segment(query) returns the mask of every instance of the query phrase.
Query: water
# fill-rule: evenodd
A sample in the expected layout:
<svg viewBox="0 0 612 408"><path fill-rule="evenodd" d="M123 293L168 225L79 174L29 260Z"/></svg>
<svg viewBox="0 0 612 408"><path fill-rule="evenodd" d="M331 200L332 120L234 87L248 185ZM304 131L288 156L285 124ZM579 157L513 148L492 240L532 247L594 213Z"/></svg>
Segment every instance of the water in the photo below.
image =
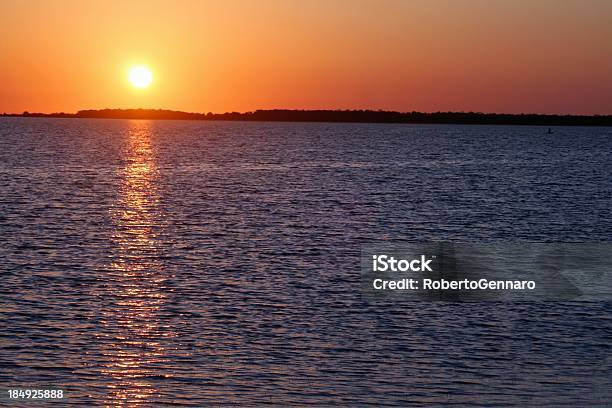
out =
<svg viewBox="0 0 612 408"><path fill-rule="evenodd" d="M584 242L612 241L612 128L558 128L551 136L539 127L516 127L92 120L3 118L0 122L0 389L29 386L62 388L73 405L262 405L386 405L464 404L469 405L606 405L612 394L612 306L604 302L529 303L366 303L359 291L359 245L373 241Z"/></svg>

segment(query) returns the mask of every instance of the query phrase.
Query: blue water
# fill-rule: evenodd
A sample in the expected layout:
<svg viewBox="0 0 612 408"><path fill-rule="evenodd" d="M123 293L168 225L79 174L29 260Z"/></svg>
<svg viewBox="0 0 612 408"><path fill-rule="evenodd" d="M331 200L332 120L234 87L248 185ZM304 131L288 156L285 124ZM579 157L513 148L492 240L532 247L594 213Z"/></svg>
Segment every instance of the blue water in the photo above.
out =
<svg viewBox="0 0 612 408"><path fill-rule="evenodd" d="M576 242L612 241L612 128L557 128L551 136L541 127L207 122L0 118L0 401L6 402L7 388L63 388L70 404L83 406L184 404L194 406L221 405L428 405L605 406L612 398L612 305L601 302L483 303L367 302L360 293L359 246L374 241Z"/></svg>

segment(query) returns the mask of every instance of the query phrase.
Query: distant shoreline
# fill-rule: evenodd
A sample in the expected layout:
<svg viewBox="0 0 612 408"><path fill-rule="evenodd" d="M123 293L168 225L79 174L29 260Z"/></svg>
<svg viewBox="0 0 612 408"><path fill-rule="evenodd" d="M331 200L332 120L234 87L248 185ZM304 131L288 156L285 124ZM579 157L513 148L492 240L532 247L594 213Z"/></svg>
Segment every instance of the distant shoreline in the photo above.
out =
<svg viewBox="0 0 612 408"><path fill-rule="evenodd" d="M612 126L612 115L559 115L537 114L510 114L467 112L437 112L433 113L360 110L287 110L283 109L265 110L257 110L253 112L201 113L193 113L161 109L102 109L100 110L82 110L75 113L34 113L26 112L19 114L0 114L1 117L80 118L125 119L180 120L205 120L270 122L315 122L360 123L437 124L507 125L562 126Z"/></svg>

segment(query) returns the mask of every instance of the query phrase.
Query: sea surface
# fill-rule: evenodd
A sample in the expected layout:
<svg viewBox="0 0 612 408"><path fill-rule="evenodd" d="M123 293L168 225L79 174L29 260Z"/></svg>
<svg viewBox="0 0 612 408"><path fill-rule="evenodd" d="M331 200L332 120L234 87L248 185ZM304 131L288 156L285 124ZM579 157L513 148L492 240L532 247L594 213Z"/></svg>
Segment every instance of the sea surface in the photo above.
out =
<svg viewBox="0 0 612 408"><path fill-rule="evenodd" d="M8 388L51 388L64 390L67 399L47 405L113 406L328 405L605 406L612 400L612 305L605 302L367 302L360 291L359 248L370 242L612 242L612 128L556 127L551 135L542 127L300 123L272 123L0 118L0 405L7 402Z"/></svg>

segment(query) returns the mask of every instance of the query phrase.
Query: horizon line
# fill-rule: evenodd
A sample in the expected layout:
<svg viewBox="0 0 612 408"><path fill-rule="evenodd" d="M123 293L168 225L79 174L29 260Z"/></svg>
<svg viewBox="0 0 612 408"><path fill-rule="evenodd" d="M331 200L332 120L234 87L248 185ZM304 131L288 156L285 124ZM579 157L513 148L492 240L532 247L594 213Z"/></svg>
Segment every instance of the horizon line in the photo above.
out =
<svg viewBox="0 0 612 408"><path fill-rule="evenodd" d="M20 114L2 114L1 117L40 117L44 118L111 119L181 120L197 120L204 121L208 120L266 122L318 122L341 123L381 123L414 124L470 124L493 125L529 125L552 126L612 126L612 115L578 115L534 114L528 113L514 114L471 112L404 112L377 110L300 110L282 109L260 110L246 112L204 113L196 113L163 109L151 109L139 108L131 109L107 108L95 110L81 110L74 113L57 112L48 114L44 113L24 111Z"/></svg>
<svg viewBox="0 0 612 408"><path fill-rule="evenodd" d="M106 108L88 108L70 112L60 111L47 111L45 112L25 110L21 112L6 112L0 113L0 116L49 115L77 115L83 112L124 111L147 111L168 112L199 115L250 114L258 112L363 112L375 112L401 114L424 114L428 115L437 114L467 114L490 115L527 116L555 116L562 117L566 116L583 117L608 117L612 116L612 112L604 114L596 113L591 114L575 113L556 113L526 112L514 113L494 111L454 110L420 111L415 110L405 111L385 109L365 108L259 108L254 110L217 112L209 111L205 112L189 111L166 108L144 108L140 107L122 108Z"/></svg>

